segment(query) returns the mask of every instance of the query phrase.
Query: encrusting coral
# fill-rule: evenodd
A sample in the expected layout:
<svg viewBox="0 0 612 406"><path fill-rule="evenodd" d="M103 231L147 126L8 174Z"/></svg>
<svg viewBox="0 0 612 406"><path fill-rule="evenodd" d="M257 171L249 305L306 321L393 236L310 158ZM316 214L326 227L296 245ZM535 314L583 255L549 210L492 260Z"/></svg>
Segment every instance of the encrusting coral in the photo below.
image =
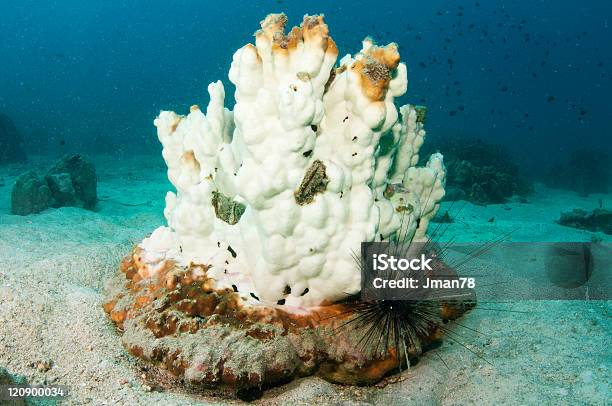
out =
<svg viewBox="0 0 612 406"><path fill-rule="evenodd" d="M209 85L210 100L205 113L195 105L186 117L164 110L155 121L170 179L177 193L168 192L164 214L169 225L160 227L138 245L121 265L121 273L111 282L105 310L123 333L123 343L132 354L157 364L192 384L239 389L266 386L315 373L337 383L372 384L399 365L392 348L384 357L357 349L358 331L336 332L337 323L351 317L351 306L341 301L360 292L361 271L354 258L362 242L402 240L427 241L426 230L444 195L445 169L441 154L432 154L425 167L416 167L424 137L424 109L406 105L396 109L394 99L407 91L407 72L394 43L381 48L367 37L359 54L344 56L336 67L338 51L321 16L305 16L302 25L285 34L286 15L274 13L265 18L255 36L255 45L248 44L235 52L228 78L236 86L234 111L224 108L224 87L220 81ZM407 350L415 357L442 333L434 323L418 344ZM462 306L440 303L441 319L457 318L466 309Z"/></svg>

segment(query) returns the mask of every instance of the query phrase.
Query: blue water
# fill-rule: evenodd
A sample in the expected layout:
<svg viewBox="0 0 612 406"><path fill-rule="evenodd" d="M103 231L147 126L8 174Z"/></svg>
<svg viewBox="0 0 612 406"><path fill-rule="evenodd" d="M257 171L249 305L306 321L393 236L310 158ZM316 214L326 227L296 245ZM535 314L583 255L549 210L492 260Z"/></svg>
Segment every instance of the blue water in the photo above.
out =
<svg viewBox="0 0 612 406"><path fill-rule="evenodd" d="M571 1L565 0L515 1L345 1L198 1L4 0L1 5L0 24L0 110L12 117L25 136L28 151L56 154L77 151L156 152L159 148L151 121L162 108L185 112L191 104L207 104L206 84L221 78L228 87L228 103L232 103L232 88L226 77L234 50L251 41L260 21L267 13L284 11L292 24L299 24L304 13L323 13L342 54L358 52L362 38L370 34L380 43L397 42L409 70L409 92L399 101L428 105L428 130L431 135L473 136L507 145L527 171L559 158L580 145L610 151L612 142L609 98L612 93L612 2L608 0Z"/></svg>

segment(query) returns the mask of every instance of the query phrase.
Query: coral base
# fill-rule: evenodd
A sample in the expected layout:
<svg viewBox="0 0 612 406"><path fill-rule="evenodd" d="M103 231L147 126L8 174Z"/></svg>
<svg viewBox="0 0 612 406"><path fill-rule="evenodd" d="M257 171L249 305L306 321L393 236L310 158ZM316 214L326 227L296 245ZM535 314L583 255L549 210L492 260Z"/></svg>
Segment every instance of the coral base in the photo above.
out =
<svg viewBox="0 0 612 406"><path fill-rule="evenodd" d="M350 304L337 304L320 307L307 313L295 314L273 307L242 305L240 297L231 289L215 290L207 276L205 266L180 267L168 260L153 277L141 278L143 265L140 261L140 249L136 248L133 253L122 261L119 274L108 284L108 297L103 308L121 332L123 344L132 355L149 362L181 379L190 386L213 387L238 392L254 388L264 388L280 384L301 376L316 375L335 383L358 385L373 385L399 366L395 350L391 347L384 356L360 348L359 341L364 333L344 325L353 315ZM414 346L408 349L410 359L416 357L443 336L439 326L432 323L429 337L422 337L419 349ZM445 318L456 318L465 312L470 305L452 306L440 304L440 314Z"/></svg>

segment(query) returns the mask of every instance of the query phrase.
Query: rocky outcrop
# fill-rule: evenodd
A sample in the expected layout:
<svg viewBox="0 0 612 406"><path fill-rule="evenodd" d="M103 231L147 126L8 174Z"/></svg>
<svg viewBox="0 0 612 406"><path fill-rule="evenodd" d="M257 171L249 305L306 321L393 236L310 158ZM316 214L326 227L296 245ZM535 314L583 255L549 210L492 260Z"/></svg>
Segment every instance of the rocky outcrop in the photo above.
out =
<svg viewBox="0 0 612 406"><path fill-rule="evenodd" d="M503 203L514 195L523 196L531 192L532 186L521 174L518 167L509 157L508 151L501 146L486 143L478 139L453 139L446 138L437 140L425 148L426 154L437 150L443 153L447 167L446 200L467 200L473 203L482 205ZM432 148L429 152L426 148Z"/></svg>
<svg viewBox="0 0 612 406"><path fill-rule="evenodd" d="M11 210L13 214L26 215L33 213L38 213L51 207L75 206L93 210L97 201L97 179L94 165L81 155L70 155L62 158L43 176L33 171L29 171L19 176L12 190Z"/></svg>
<svg viewBox="0 0 612 406"><path fill-rule="evenodd" d="M77 206L89 209L93 209L97 201L97 179L94 165L88 160L81 155L68 155L59 160L49 171L46 177L54 193L54 197L60 206ZM71 182L66 182L69 177Z"/></svg>
<svg viewBox="0 0 612 406"><path fill-rule="evenodd" d="M34 171L28 171L18 177L12 191L11 202L11 209L13 214L22 215L27 215L33 213L38 213L52 206L54 201L51 191L44 177L40 176Z"/></svg>
<svg viewBox="0 0 612 406"><path fill-rule="evenodd" d="M575 209L571 211L562 213L558 222L559 224L570 227L582 229L595 232L600 231L612 235L612 211L602 208L597 208L590 212L580 209Z"/></svg>

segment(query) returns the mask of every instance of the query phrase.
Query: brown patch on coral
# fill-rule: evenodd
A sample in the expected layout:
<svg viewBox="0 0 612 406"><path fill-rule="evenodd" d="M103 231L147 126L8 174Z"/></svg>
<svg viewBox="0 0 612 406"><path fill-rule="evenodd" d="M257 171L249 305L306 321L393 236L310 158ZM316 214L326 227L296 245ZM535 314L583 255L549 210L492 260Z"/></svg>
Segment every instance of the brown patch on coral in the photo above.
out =
<svg viewBox="0 0 612 406"><path fill-rule="evenodd" d="M186 151L181 157L181 163L186 166L187 166L192 170L199 173L200 171L200 164L198 160L196 158L193 150L189 150L191 151Z"/></svg>
<svg viewBox="0 0 612 406"><path fill-rule="evenodd" d="M176 130L182 119L182 117L180 116L176 116L173 122L170 127L171 133L174 133Z"/></svg>
<svg viewBox="0 0 612 406"><path fill-rule="evenodd" d="M243 52L248 52L246 51L253 53L253 54L256 58L258 63L261 63L261 57L257 51L257 50L254 44L248 43L243 48Z"/></svg>
<svg viewBox="0 0 612 406"><path fill-rule="evenodd" d="M237 202L217 191L213 191L211 202L214 209L216 217L231 225L236 224L240 219L246 208L244 204Z"/></svg>
<svg viewBox="0 0 612 406"><path fill-rule="evenodd" d="M300 27L294 27L290 30L289 34L285 34L285 28L288 20L285 14L282 13L278 14L269 14L260 24L262 29L254 33L257 39L271 43L273 53L277 55L287 55L298 47L299 42L308 42L316 44L327 53L334 56L338 56L338 50L336 44L329 35L329 31L328 26L324 23L323 16L305 16Z"/></svg>
<svg viewBox="0 0 612 406"><path fill-rule="evenodd" d="M275 34L279 32L283 33L286 25L288 21L287 17L284 13L280 13L276 14L273 13L266 16L266 18L260 22L261 29L255 33L256 36L260 35L264 35L268 38L273 38Z"/></svg>
<svg viewBox="0 0 612 406"><path fill-rule="evenodd" d="M384 47L380 47L373 45L364 51L361 58L356 60L350 68L359 75L363 92L371 101L382 101L386 93L391 77L391 72L396 69L399 64L400 58L397 45L392 43Z"/></svg>
<svg viewBox="0 0 612 406"><path fill-rule="evenodd" d="M337 74L337 70L336 68L332 68L330 71L330 73L327 81L324 87L324 92L326 93L333 82Z"/></svg>
<svg viewBox="0 0 612 406"><path fill-rule="evenodd" d="M311 203L314 199L315 195L324 192L329 182L329 179L326 174L326 168L323 162L319 160L315 160L308 169L297 190L294 191L294 196L297 203L303 205Z"/></svg>
<svg viewBox="0 0 612 406"><path fill-rule="evenodd" d="M325 23L322 15L317 15L311 16L305 15L301 27L303 32L304 42L310 42L319 43L327 53L336 56L338 55L338 50L336 45L332 38L329 35L329 28Z"/></svg>

